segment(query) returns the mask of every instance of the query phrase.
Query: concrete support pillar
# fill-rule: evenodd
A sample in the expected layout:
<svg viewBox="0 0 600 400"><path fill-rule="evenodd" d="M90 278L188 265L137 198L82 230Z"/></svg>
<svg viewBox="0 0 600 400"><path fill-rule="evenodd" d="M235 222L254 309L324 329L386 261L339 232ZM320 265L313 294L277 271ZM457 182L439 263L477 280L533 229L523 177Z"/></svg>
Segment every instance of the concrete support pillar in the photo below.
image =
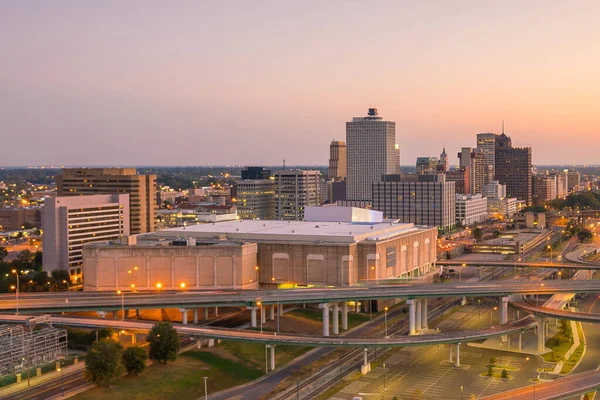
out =
<svg viewBox="0 0 600 400"><path fill-rule="evenodd" d="M129 309L125 309L124 312L124 319L128 319L129 317Z"/></svg>
<svg viewBox="0 0 600 400"><path fill-rule="evenodd" d="M509 297L505 296L503 296L502 298L501 296L500 307L500 324L502 325L507 323L508 321L508 303ZM506 342L508 339L507 335L503 335L502 334L501 339L502 342Z"/></svg>
<svg viewBox="0 0 600 400"><path fill-rule="evenodd" d="M421 327L424 331L428 329L428 302L427 298L424 298L420 300L421 305Z"/></svg>
<svg viewBox="0 0 600 400"><path fill-rule="evenodd" d="M257 307L249 307L249 308L251 311L251 326L252 328L256 328L257 326Z"/></svg>
<svg viewBox="0 0 600 400"><path fill-rule="evenodd" d="M198 308L195 308L193 312L193 322L194 324L198 324Z"/></svg>
<svg viewBox="0 0 600 400"><path fill-rule="evenodd" d="M284 313L284 309L283 304L278 304L277 309L279 317L282 317Z"/></svg>
<svg viewBox="0 0 600 400"><path fill-rule="evenodd" d="M106 312L104 311L97 311L97 313L100 317L101 318L106 318Z"/></svg>
<svg viewBox="0 0 600 400"><path fill-rule="evenodd" d="M537 344L538 352L543 352L545 347L545 333L544 322L545 324L544 318L538 318L537 335Z"/></svg>
<svg viewBox="0 0 600 400"><path fill-rule="evenodd" d="M545 321L544 325L545 331L545 335L548 336L549 334L549 324L550 326L549 322L551 321Z"/></svg>
<svg viewBox="0 0 600 400"><path fill-rule="evenodd" d="M215 306L215 317L218 317L219 316L218 311L218 306Z"/></svg>
<svg viewBox="0 0 600 400"><path fill-rule="evenodd" d="M333 306L332 312L333 322L333 334L339 334L339 307L338 303L334 303Z"/></svg>
<svg viewBox="0 0 600 400"><path fill-rule="evenodd" d="M348 305L346 301L345 300L342 304L342 330L347 330L348 328Z"/></svg>
<svg viewBox="0 0 600 400"><path fill-rule="evenodd" d="M196 342L196 348L199 349L201 348L201 339L197 339Z"/></svg>
<svg viewBox="0 0 600 400"><path fill-rule="evenodd" d="M269 318L270 320L274 320L275 318L275 306L274 304L269 306Z"/></svg>
<svg viewBox="0 0 600 400"><path fill-rule="evenodd" d="M188 321L187 315L187 311L189 310L182 308L178 310L182 313L182 323L185 325L187 325Z"/></svg>
<svg viewBox="0 0 600 400"><path fill-rule="evenodd" d="M275 369L275 345L269 345L270 349L270 357L271 371L274 371Z"/></svg>
<svg viewBox="0 0 600 400"><path fill-rule="evenodd" d="M359 313L359 301L357 300L355 300L355 313Z"/></svg>
<svg viewBox="0 0 600 400"><path fill-rule="evenodd" d="M415 314L416 319L415 320L416 324L415 328L417 332L420 332L422 328L421 320L422 314L422 304L420 299L416 301L416 316Z"/></svg>
<svg viewBox="0 0 600 400"><path fill-rule="evenodd" d="M366 375L369 371L370 373L370 364L368 361L368 350L366 347L364 350L364 356L363 363L361 366L361 373L362 375Z"/></svg>
<svg viewBox="0 0 600 400"><path fill-rule="evenodd" d="M408 299L406 304L409 304L409 335L415 335L416 333L416 309L415 300L413 299Z"/></svg>
<svg viewBox="0 0 600 400"><path fill-rule="evenodd" d="M112 315L113 315L113 319L118 319L118 311L114 311Z"/></svg>
<svg viewBox="0 0 600 400"><path fill-rule="evenodd" d="M261 323L264 324L266 323L266 319L265 306L261 306L260 311L260 315Z"/></svg>
<svg viewBox="0 0 600 400"><path fill-rule="evenodd" d="M518 350L521 351L522 349L522 333L519 333L518 336Z"/></svg>
<svg viewBox="0 0 600 400"><path fill-rule="evenodd" d="M451 364L453 361L453 357L452 344L450 343L449 342L448 347L449 353L448 360Z"/></svg>
<svg viewBox="0 0 600 400"><path fill-rule="evenodd" d="M455 366L458 367L460 367L460 347L461 343L459 341L456 345L456 362Z"/></svg>
<svg viewBox="0 0 600 400"><path fill-rule="evenodd" d="M323 329L323 336L329 336L329 303L323 303L319 304L319 307L322 308Z"/></svg>
<svg viewBox="0 0 600 400"><path fill-rule="evenodd" d="M137 340L136 333L134 332L132 332L132 341L131 339L132 345L136 344L136 338Z"/></svg>
<svg viewBox="0 0 600 400"><path fill-rule="evenodd" d="M209 311L208 307L204 307L204 320L208 320L209 318Z"/></svg>
<svg viewBox="0 0 600 400"><path fill-rule="evenodd" d="M208 339L207 343L207 347L214 347L215 343L215 339Z"/></svg>
<svg viewBox="0 0 600 400"><path fill-rule="evenodd" d="M136 317L139 318L140 316L140 310L138 309L136 309L135 313L136 311Z"/></svg>

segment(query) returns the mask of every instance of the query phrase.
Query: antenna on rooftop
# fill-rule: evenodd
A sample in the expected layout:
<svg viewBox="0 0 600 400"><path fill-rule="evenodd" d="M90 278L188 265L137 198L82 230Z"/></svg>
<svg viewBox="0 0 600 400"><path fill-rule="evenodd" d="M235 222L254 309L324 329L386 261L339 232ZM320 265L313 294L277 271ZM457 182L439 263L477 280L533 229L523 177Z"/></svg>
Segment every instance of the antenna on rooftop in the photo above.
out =
<svg viewBox="0 0 600 400"><path fill-rule="evenodd" d="M286 165L285 161L287 160L283 159L283 169L285 169L285 163Z"/></svg>

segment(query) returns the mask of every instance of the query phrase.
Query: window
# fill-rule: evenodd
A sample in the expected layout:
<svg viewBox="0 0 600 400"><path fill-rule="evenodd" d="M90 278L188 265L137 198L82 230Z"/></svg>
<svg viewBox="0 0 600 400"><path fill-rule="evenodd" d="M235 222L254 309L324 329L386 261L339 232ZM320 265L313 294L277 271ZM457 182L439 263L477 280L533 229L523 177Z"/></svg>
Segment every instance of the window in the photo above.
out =
<svg viewBox="0 0 600 400"><path fill-rule="evenodd" d="M387 247L386 250L386 267L388 268L392 268L396 266L396 248L394 247Z"/></svg>

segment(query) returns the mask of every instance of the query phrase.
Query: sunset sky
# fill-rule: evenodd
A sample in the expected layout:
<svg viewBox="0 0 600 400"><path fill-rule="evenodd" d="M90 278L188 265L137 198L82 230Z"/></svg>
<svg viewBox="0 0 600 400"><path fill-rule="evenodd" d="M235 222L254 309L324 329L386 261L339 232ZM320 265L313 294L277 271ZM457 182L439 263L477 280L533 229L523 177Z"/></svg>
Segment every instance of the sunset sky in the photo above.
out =
<svg viewBox="0 0 600 400"><path fill-rule="evenodd" d="M491 130L500 133L502 118L515 146L532 146L535 164L600 164L600 0L454 1L311 1L307 0L245 1L165 1L3 0L0 7L0 165L136 165L279 164L284 157L288 164L327 164L329 142L333 139L345 140L345 122L376 105L383 118L395 121L402 165L414 164L416 156L437 156L445 144L453 164L461 146L475 146L475 134Z"/></svg>

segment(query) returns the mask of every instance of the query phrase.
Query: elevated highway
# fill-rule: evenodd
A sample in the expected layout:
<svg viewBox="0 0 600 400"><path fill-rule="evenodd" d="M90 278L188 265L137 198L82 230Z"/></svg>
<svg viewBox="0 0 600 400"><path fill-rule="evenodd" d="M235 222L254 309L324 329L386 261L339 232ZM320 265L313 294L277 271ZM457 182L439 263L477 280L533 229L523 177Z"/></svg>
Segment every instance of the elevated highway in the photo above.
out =
<svg viewBox="0 0 600 400"><path fill-rule="evenodd" d="M459 267L465 266L488 267L522 267L541 268L562 269L585 270L600 270L600 263L582 262L575 263L575 262L568 263L550 262L529 262L505 260L497 261L488 261L458 260L440 260L435 262L437 266Z"/></svg>
<svg viewBox="0 0 600 400"><path fill-rule="evenodd" d="M454 284L401 284L366 287L361 286L344 288L273 290L219 291L175 293L128 293L122 296L116 293L94 292L67 292L38 294L32 293L22 293L17 301L20 313L45 313L87 311L117 311L121 309L164 308L190 308L220 306L255 306L258 301L265 305L274 304L323 303L351 300L371 300L404 298L413 299L433 297L482 296L498 296L566 293L600 293L600 280L588 281L500 281ZM15 313L17 306L16 295L11 294L0 296L0 313Z"/></svg>
<svg viewBox="0 0 600 400"><path fill-rule="evenodd" d="M469 331L382 338L371 338L325 337L301 335L281 334L243 330L222 328L198 327L180 324L173 324L179 333L192 335L196 337L245 342L259 343L271 345L287 345L321 347L347 347L370 348L427 345L451 343L460 343L483 339L496 336L524 331L536 327L537 323L534 318L528 316L516 321L503 325L476 331ZM155 323L150 322L127 320L116 320L93 318L65 317L52 317L53 324L57 325L88 328L111 327L121 329L149 331ZM24 324L30 316L14 315L0 315L0 323Z"/></svg>

